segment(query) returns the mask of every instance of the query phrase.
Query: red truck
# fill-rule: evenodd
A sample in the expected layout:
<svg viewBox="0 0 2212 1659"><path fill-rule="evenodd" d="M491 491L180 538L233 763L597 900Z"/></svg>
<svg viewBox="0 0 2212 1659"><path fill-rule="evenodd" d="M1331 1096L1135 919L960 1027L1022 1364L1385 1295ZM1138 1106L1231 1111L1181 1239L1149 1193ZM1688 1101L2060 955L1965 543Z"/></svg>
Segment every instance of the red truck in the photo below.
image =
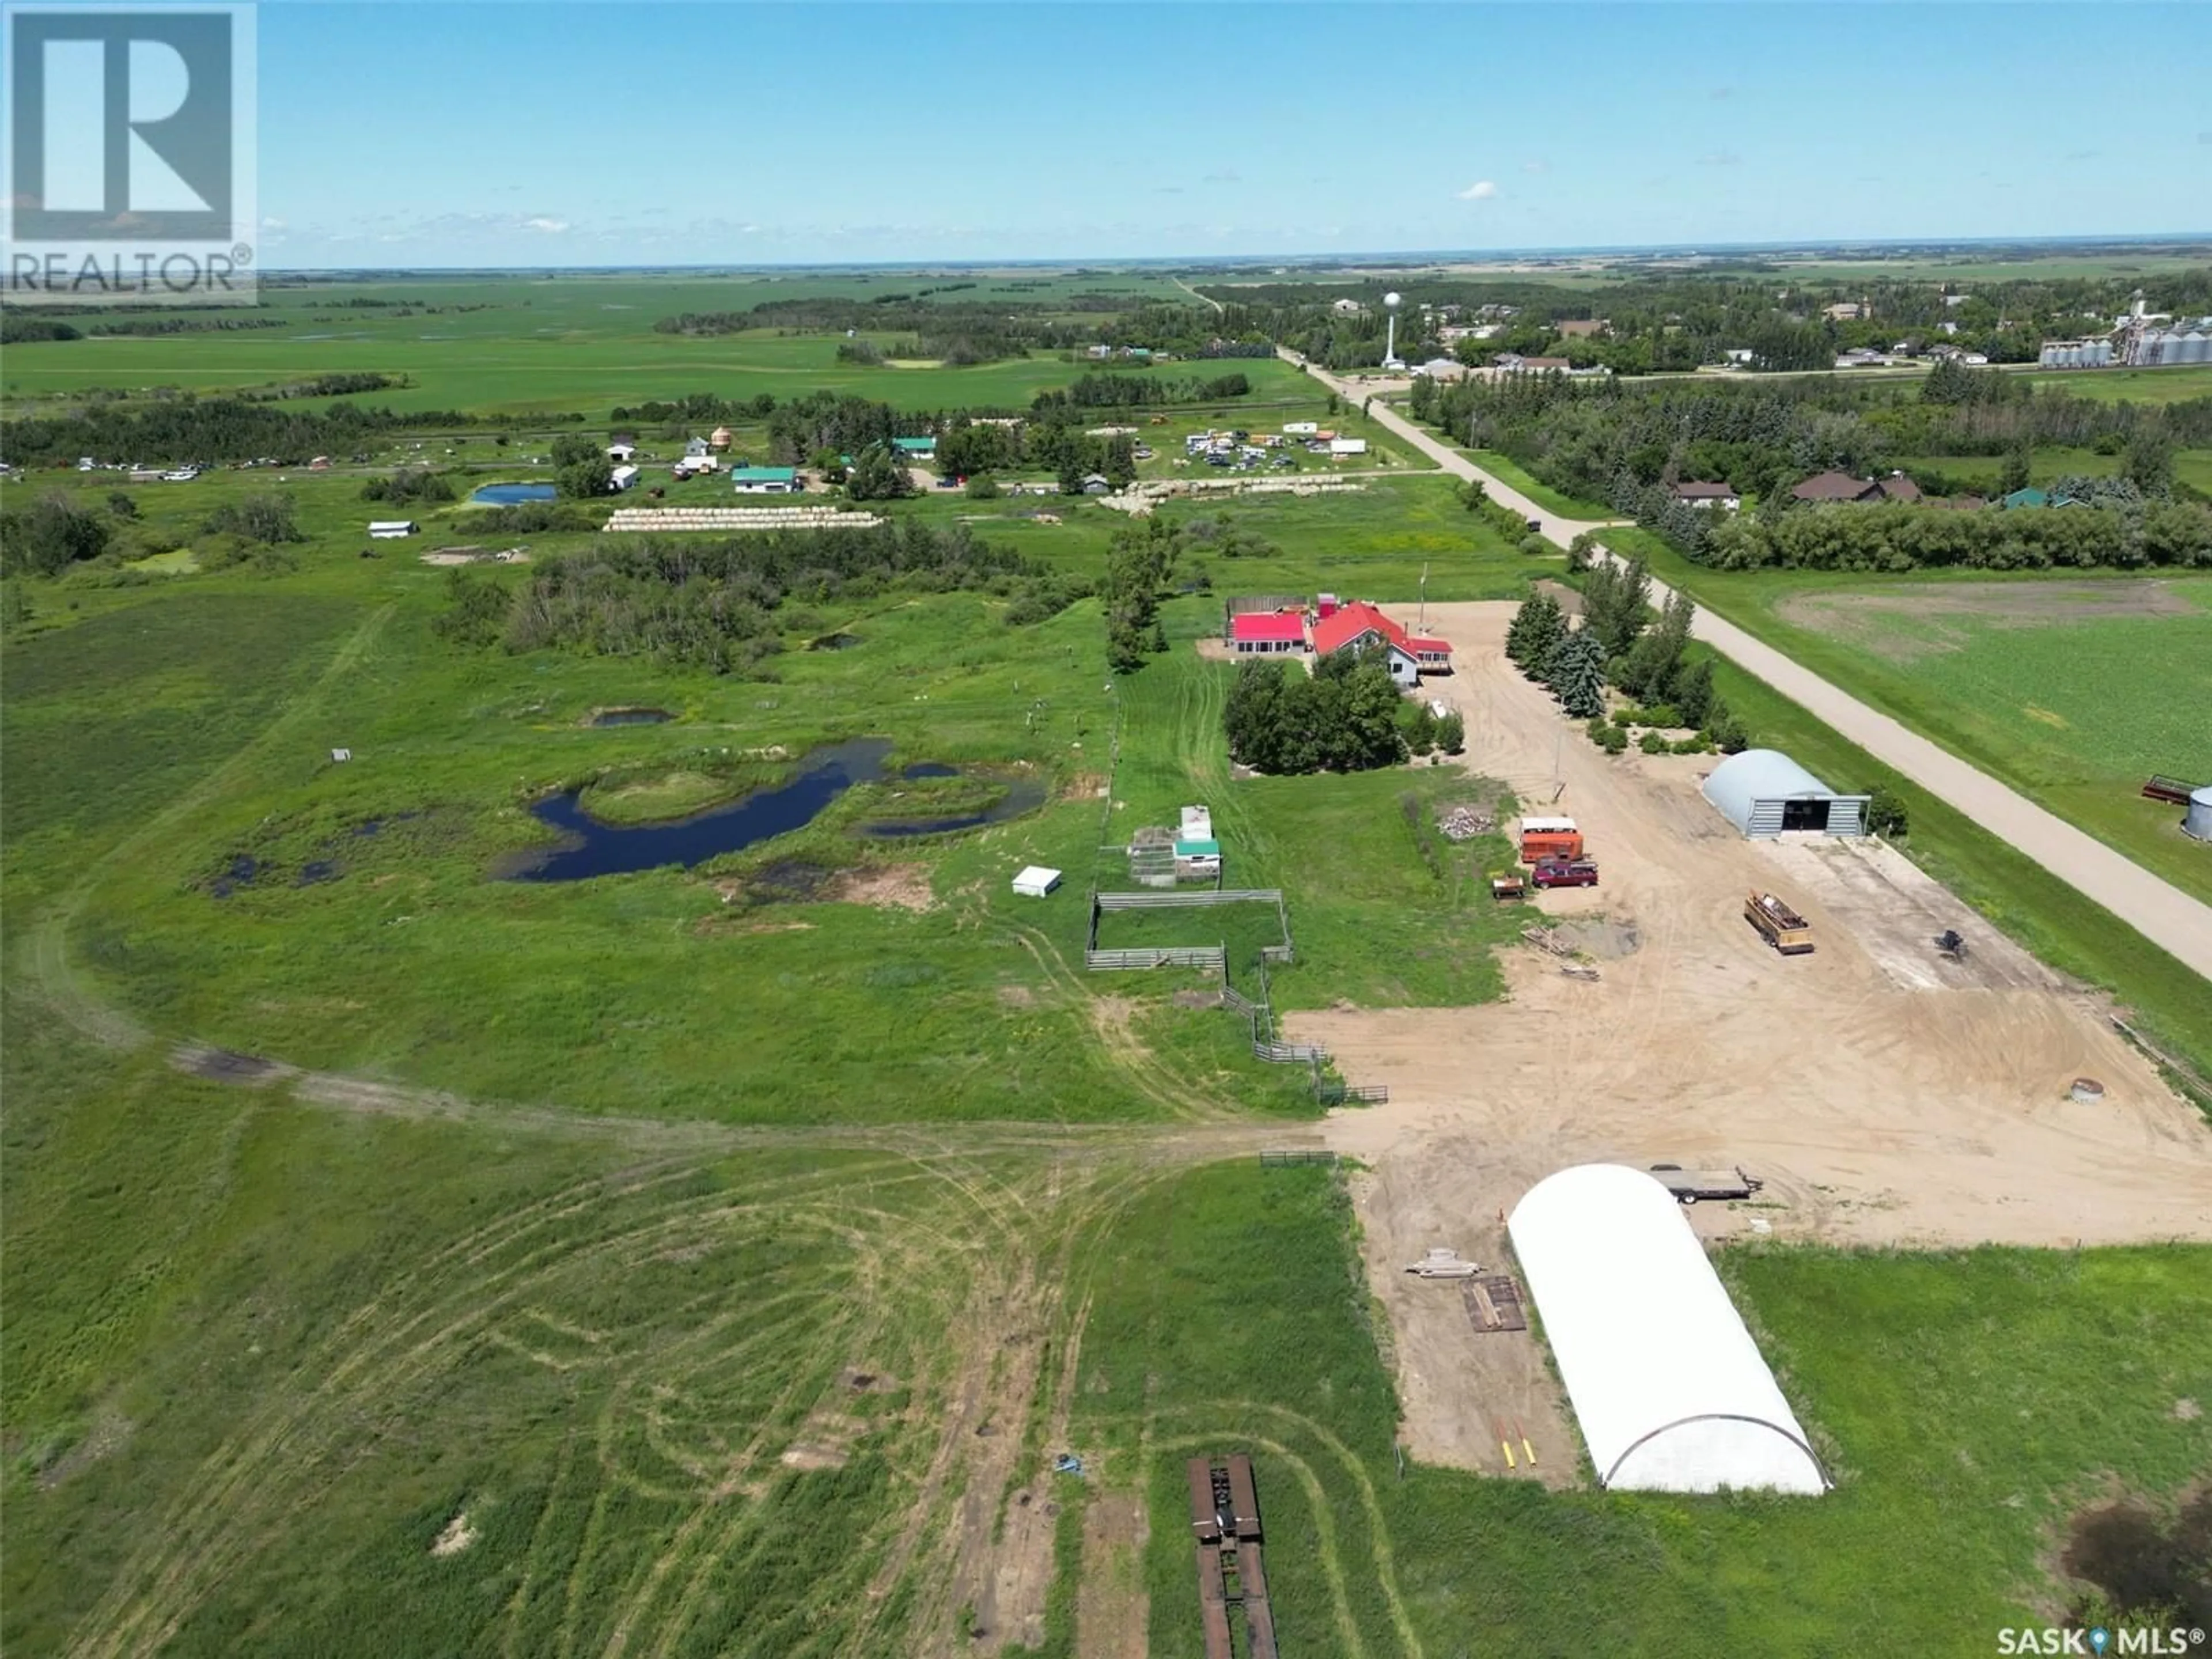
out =
<svg viewBox="0 0 2212 1659"><path fill-rule="evenodd" d="M1559 887L1594 887L1598 884L1598 866L1594 860L1584 859L1543 859L1534 864L1530 879L1538 889Z"/></svg>

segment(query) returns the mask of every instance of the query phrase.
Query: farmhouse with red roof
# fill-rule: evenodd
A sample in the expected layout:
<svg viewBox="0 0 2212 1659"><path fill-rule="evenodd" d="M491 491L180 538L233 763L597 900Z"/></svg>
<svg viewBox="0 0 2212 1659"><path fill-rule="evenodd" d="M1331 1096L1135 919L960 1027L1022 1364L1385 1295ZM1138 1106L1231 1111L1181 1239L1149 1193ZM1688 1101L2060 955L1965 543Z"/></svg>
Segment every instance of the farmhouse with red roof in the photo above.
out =
<svg viewBox="0 0 2212 1659"><path fill-rule="evenodd" d="M1403 687L1415 684L1422 672L1450 672L1451 647L1447 641L1410 634L1370 603L1353 600L1316 621L1311 630L1311 648L1316 656L1377 643L1384 648L1392 680Z"/></svg>
<svg viewBox="0 0 2212 1659"><path fill-rule="evenodd" d="M1231 617L1230 644L1234 653L1243 655L1297 653L1306 649L1304 614L1296 611L1243 612Z"/></svg>

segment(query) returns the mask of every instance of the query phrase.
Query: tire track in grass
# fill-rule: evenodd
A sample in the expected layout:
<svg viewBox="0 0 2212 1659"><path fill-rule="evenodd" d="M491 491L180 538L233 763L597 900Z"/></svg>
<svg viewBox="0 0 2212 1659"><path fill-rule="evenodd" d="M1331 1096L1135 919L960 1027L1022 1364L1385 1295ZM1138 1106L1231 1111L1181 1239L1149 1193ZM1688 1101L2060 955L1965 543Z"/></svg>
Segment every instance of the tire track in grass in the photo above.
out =
<svg viewBox="0 0 2212 1659"><path fill-rule="evenodd" d="M621 1231L526 1254L520 1260L448 1290L426 1289L444 1299L403 1315L391 1328L363 1329L360 1314L346 1322L360 1337L360 1346L332 1365L307 1396L281 1402L259 1416L255 1427L204 1465L209 1478L179 1497L157 1542L125 1571L87 1623L106 1634L78 1638L76 1650L92 1654L122 1652L150 1619L161 1626L148 1645L158 1646L237 1561L264 1546L266 1537L235 1535L283 1497L286 1484L268 1480L268 1470L281 1453L295 1486L356 1419L372 1418L397 1395L514 1303L540 1292L545 1279L640 1242L745 1217L765 1224L790 1206L731 1204L726 1192L674 1200L672 1210ZM397 1353L387 1352L443 1314L447 1324ZM456 1268L480 1267L489 1251L480 1250L456 1263ZM832 1180L840 1171L823 1171L808 1181ZM544 1226L552 1218L539 1215L530 1225ZM452 1304L474 1304L456 1316Z"/></svg>
<svg viewBox="0 0 2212 1659"><path fill-rule="evenodd" d="M301 696L288 701L284 709L259 735L188 788L83 873L32 927L26 963L29 977L50 1008L66 1023L100 1046L114 1049L133 1048L151 1039L151 1032L133 1016L97 995L79 972L69 950L70 936L107 871L138 861L151 850L167 843L231 787L260 757L320 712L328 693L363 660L398 606L388 602L374 611L343 641L317 681Z"/></svg>

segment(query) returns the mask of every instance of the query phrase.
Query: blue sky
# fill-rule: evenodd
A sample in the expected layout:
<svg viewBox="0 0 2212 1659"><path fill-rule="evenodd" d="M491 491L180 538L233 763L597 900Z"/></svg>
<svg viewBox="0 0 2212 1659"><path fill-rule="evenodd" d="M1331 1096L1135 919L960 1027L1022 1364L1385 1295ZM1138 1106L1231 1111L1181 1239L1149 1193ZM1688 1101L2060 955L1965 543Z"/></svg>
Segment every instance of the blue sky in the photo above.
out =
<svg viewBox="0 0 2212 1659"><path fill-rule="evenodd" d="M582 3L333 3L274 0L259 7L260 189L264 263L283 266L803 263L1206 256L1806 240L2148 234L2212 230L2212 7L2103 4L1528 6L1332 4L675 5Z"/></svg>

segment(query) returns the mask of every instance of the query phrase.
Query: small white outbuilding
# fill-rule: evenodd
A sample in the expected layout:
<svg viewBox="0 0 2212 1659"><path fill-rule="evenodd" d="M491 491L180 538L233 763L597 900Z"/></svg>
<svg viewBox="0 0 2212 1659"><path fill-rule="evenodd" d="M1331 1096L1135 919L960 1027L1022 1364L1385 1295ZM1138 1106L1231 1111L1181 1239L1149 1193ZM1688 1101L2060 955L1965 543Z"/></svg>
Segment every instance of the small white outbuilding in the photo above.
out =
<svg viewBox="0 0 2212 1659"><path fill-rule="evenodd" d="M1832 1484L1673 1194L1651 1175L1620 1164L1585 1164L1558 1172L1533 1187L1512 1212L1508 1231L1602 1487L1697 1493L1751 1488L1816 1496Z"/></svg>
<svg viewBox="0 0 2212 1659"><path fill-rule="evenodd" d="M1056 869L1033 866L1024 867L1012 880L1013 891L1018 896L1042 898L1047 896L1062 880L1062 872Z"/></svg>

